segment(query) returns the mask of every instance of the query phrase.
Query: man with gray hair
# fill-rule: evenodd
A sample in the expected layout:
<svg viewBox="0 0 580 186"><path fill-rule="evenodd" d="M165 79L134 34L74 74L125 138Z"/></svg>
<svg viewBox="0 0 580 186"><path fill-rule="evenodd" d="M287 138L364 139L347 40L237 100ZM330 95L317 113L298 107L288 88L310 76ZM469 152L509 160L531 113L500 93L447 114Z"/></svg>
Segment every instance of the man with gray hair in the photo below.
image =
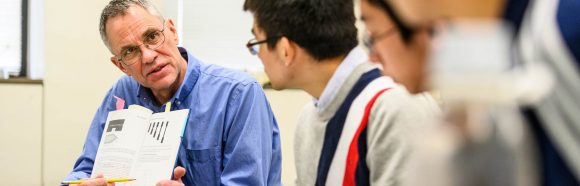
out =
<svg viewBox="0 0 580 186"><path fill-rule="evenodd" d="M158 185L281 185L280 180L281 156L278 126L261 87L255 80L244 74L213 65L203 64L184 48L177 47L178 37L173 20L164 18L150 3L144 0L113 0L102 11L100 29L102 39L113 55L109 60L126 75L120 78L107 93L91 124L82 153L76 162L73 170L64 180L91 178L80 185L107 185L106 180L101 174L91 172L107 116L110 111L124 108L128 105L137 104L157 112L162 111L167 105L171 105L171 110L190 109L189 119L178 155L172 180L159 180Z"/></svg>

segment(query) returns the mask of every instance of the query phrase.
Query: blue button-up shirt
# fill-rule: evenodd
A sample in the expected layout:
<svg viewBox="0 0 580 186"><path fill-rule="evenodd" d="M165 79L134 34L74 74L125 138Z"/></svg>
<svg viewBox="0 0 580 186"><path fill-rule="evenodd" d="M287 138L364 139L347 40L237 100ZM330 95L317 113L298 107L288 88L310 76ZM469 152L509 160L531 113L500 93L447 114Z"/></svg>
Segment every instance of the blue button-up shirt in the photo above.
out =
<svg viewBox="0 0 580 186"><path fill-rule="evenodd" d="M212 65L203 64L184 49L179 47L182 56L188 61L188 67L183 83L171 100L173 110L190 109L190 115L176 164L186 169L186 174L182 179L185 185L281 185L281 153L278 126L273 114L261 87L256 81L243 73ZM108 92L101 106L96 113L89 130L82 153L76 162L73 170L65 180L72 180L90 177L94 161L108 113L116 109L116 96L126 101L125 107L132 104L144 106L156 112L163 112L165 105L157 106L149 89L141 86L134 79L124 75Z"/></svg>

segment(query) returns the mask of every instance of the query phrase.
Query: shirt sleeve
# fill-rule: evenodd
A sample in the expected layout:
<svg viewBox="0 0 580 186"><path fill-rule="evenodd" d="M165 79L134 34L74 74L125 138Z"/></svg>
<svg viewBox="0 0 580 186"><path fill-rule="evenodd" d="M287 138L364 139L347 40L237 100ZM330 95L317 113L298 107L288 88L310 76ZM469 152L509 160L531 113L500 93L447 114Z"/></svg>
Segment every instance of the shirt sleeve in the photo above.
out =
<svg viewBox="0 0 580 186"><path fill-rule="evenodd" d="M93 119L86 138L81 154L77 160L72 171L64 180L76 180L85 178L89 178L91 176L92 170L96 155L99 145L103 130L107 117L109 111L113 110L113 101L112 88L107 94L101 105L97 111Z"/></svg>
<svg viewBox="0 0 580 186"><path fill-rule="evenodd" d="M281 185L280 175L281 163L281 156L279 134L279 130L276 121L262 89L256 82L247 84L241 84L237 86L227 106L225 135L223 140L224 144L224 152L223 169L220 180L222 185Z"/></svg>
<svg viewBox="0 0 580 186"><path fill-rule="evenodd" d="M407 160L411 150L411 138L412 132L416 131L418 126L427 122L429 118L418 106L412 102L410 97L406 92L395 89L384 93L377 101L373 107L369 120L367 141L368 147L367 155L366 159L369 170L369 180L372 185L397 185L401 184L403 171L406 165Z"/></svg>

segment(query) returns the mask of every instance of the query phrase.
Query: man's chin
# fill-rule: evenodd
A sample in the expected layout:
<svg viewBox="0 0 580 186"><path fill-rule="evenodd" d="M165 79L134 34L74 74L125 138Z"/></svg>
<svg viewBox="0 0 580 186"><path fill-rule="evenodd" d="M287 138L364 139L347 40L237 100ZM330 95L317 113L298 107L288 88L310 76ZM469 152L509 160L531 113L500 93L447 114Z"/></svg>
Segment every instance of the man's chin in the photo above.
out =
<svg viewBox="0 0 580 186"><path fill-rule="evenodd" d="M149 81L148 84L150 86L145 86L151 89L152 91L167 90L171 87L171 83L167 80L164 78L165 79L160 79L156 81Z"/></svg>

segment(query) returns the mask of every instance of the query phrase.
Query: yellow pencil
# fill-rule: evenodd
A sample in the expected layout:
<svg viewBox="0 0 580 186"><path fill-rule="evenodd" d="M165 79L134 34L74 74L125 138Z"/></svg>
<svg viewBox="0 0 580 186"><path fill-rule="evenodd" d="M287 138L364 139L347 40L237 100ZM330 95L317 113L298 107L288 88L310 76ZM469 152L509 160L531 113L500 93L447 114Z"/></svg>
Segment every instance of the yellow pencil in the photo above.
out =
<svg viewBox="0 0 580 186"><path fill-rule="evenodd" d="M113 179L109 179L105 180L109 183L122 182L127 182L136 180L137 179L129 178L115 178ZM81 180L65 181L60 182L64 185L75 184L80 184L85 181L88 181L85 179Z"/></svg>

